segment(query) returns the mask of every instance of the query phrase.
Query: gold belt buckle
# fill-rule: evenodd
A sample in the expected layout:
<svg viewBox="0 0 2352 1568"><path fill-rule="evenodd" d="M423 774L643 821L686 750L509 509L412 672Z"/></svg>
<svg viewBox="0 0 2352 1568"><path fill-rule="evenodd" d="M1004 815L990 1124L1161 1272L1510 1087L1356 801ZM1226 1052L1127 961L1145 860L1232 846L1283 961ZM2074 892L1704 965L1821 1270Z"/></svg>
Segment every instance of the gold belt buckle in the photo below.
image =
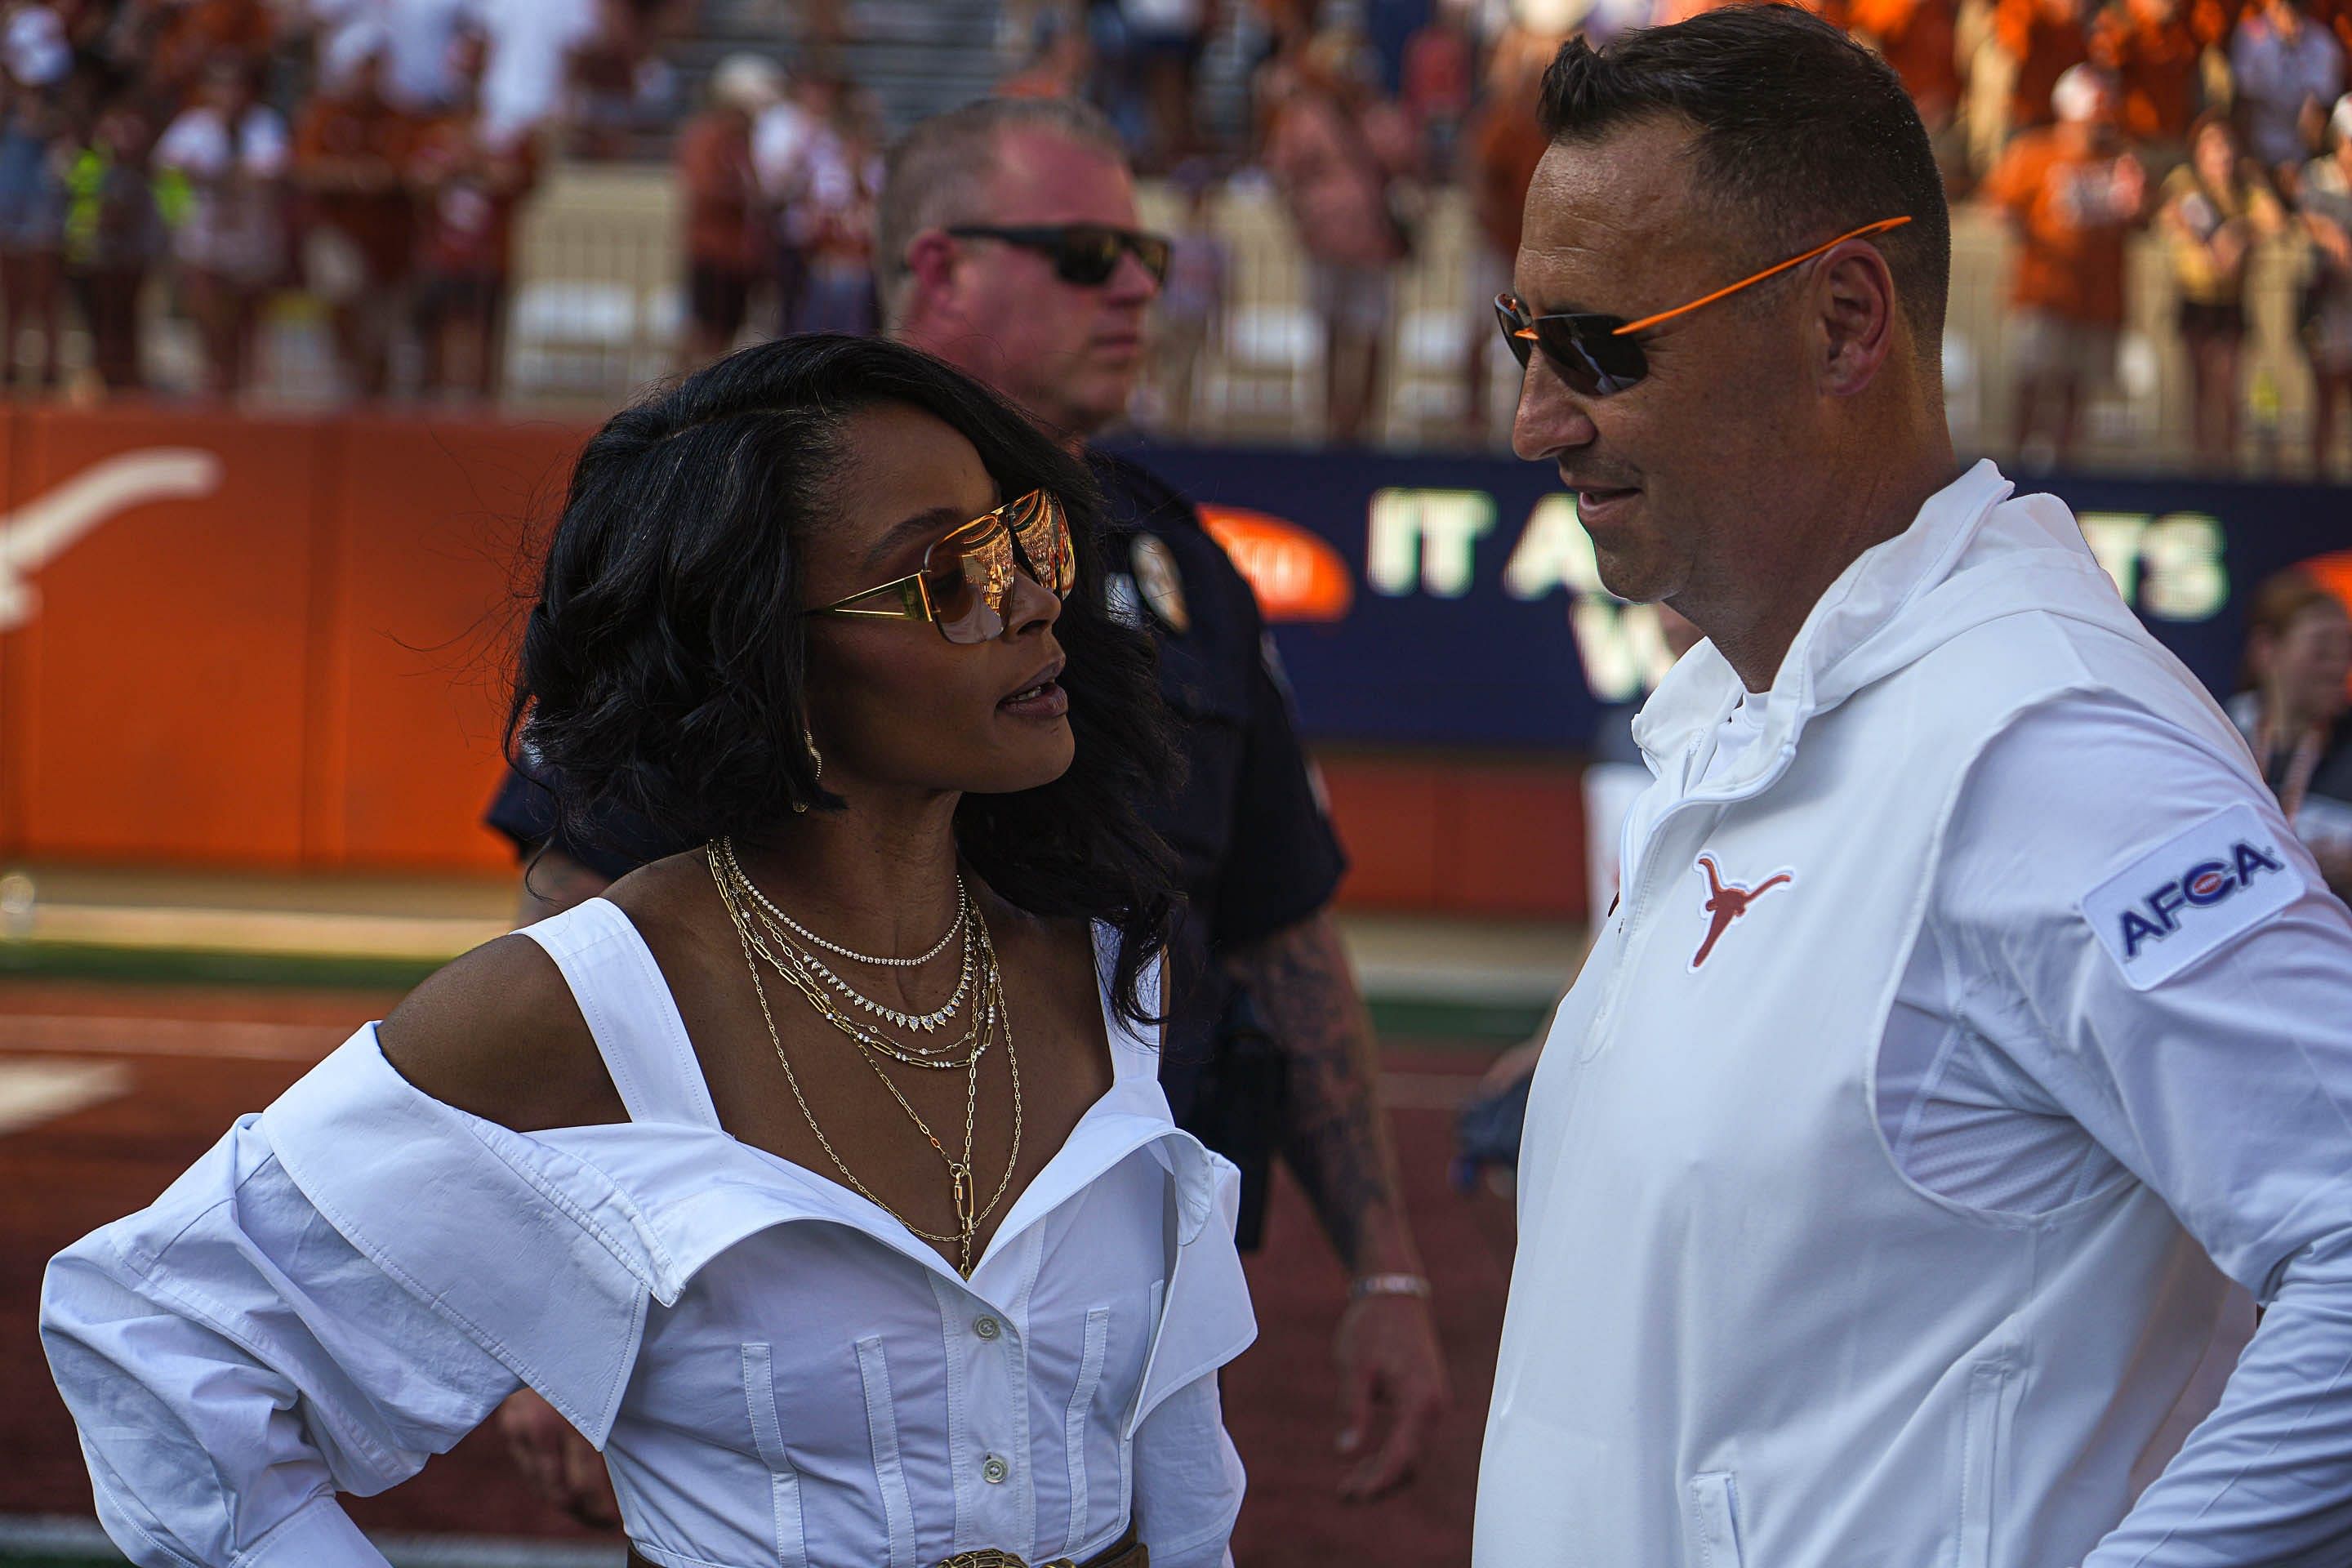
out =
<svg viewBox="0 0 2352 1568"><path fill-rule="evenodd" d="M936 1568L1033 1568L1016 1554L999 1549L991 1548L959 1553L940 1562ZM1073 1559L1061 1557L1036 1564L1034 1568L1078 1568Z"/></svg>

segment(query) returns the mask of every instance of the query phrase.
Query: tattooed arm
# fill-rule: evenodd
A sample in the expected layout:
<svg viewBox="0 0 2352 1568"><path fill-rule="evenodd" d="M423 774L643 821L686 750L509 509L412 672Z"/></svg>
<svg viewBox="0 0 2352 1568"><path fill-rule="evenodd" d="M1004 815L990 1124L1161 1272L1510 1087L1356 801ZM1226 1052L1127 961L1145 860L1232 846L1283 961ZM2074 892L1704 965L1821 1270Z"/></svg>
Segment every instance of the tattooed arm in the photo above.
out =
<svg viewBox="0 0 2352 1568"><path fill-rule="evenodd" d="M1249 991L1289 1060L1289 1086L1281 1150L1350 1276L1420 1273L1420 1261L1402 1205L1396 1163L1377 1099L1378 1060L1370 1024L1336 928L1328 913L1318 913L1229 954L1226 964ZM1391 1294L1349 1300L1335 1346L1341 1376L1343 1454L1370 1453L1343 1481L1342 1492L1358 1499L1370 1498L1407 1479L1429 1428L1451 1399L1428 1301ZM1389 1414L1386 1439L1368 1446L1368 1422L1376 1405Z"/></svg>

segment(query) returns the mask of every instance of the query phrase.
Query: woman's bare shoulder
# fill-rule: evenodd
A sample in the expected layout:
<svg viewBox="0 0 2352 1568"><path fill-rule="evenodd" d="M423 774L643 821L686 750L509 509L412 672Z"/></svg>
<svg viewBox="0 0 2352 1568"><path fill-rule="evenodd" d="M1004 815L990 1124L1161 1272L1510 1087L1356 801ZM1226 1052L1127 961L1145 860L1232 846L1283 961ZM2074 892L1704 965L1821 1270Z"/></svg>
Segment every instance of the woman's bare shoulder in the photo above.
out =
<svg viewBox="0 0 2352 1568"><path fill-rule="evenodd" d="M535 941L515 932L472 950L428 977L378 1026L379 1044L390 1064L420 1091L520 1132L628 1120L576 1001L554 962Z"/></svg>

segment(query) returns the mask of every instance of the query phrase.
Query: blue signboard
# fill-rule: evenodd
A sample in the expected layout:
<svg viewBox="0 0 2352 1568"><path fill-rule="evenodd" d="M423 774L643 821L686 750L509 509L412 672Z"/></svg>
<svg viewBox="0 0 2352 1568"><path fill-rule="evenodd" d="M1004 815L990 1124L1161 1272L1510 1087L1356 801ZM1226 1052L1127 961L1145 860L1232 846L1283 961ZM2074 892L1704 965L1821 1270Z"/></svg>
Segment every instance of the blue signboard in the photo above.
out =
<svg viewBox="0 0 2352 1568"><path fill-rule="evenodd" d="M1152 447L1129 452L1210 508L1243 508L1312 534L1350 591L1303 618L1275 617L1276 638L1297 690L1303 726L1312 739L1390 744L1581 748L1604 707L1640 698L1667 661L1653 610L1619 603L1601 587L1589 544L1550 466L1489 458ZM2270 574L2315 556L2352 548L2352 488L2187 479L2128 479L2067 476L2021 482L2061 496L2082 520L2086 539L2147 625L2219 694L2232 689L2247 596ZM1263 563L1243 562L1265 588Z"/></svg>

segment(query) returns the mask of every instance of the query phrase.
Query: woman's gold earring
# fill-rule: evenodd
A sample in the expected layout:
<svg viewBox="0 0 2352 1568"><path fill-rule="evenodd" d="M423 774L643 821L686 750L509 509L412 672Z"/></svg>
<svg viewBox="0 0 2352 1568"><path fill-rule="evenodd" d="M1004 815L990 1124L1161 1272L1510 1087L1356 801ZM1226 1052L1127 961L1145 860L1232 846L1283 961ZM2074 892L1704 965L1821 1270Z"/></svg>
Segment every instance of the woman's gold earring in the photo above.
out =
<svg viewBox="0 0 2352 1568"><path fill-rule="evenodd" d="M823 759L814 741L813 731L803 728L803 740L810 757L814 766L814 782L821 786L823 769ZM808 809L807 802L795 802L793 808L795 814L804 814Z"/></svg>

